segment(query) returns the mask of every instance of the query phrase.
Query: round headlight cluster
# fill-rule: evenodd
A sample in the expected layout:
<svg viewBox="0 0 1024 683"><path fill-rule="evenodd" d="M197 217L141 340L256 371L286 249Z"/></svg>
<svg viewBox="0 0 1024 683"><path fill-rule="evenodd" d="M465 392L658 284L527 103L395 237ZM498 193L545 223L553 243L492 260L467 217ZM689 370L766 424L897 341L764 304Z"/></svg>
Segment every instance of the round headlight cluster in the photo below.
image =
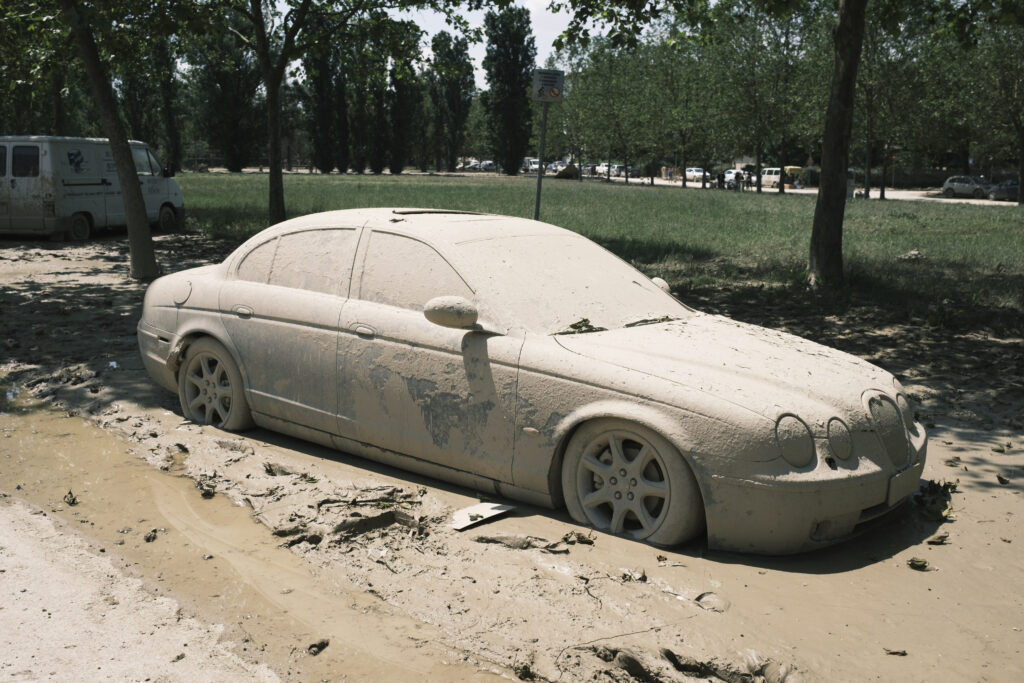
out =
<svg viewBox="0 0 1024 683"><path fill-rule="evenodd" d="M800 468L805 467L811 463L814 457L814 447L813 438L809 429L804 422L794 415L789 414L779 417L776 426L776 439L783 457L790 465Z"/></svg>
<svg viewBox="0 0 1024 683"><path fill-rule="evenodd" d="M905 426L908 431L913 431L915 422L914 412L910 405L904 388L900 382L894 378L893 381L896 392L896 403L902 417Z"/></svg>
<svg viewBox="0 0 1024 683"><path fill-rule="evenodd" d="M894 401L886 395L876 394L869 399L868 406L875 429L892 463L898 467L903 466L907 462L909 455L907 432L901 412Z"/></svg>
<svg viewBox="0 0 1024 683"><path fill-rule="evenodd" d="M828 422L827 433L829 446L833 454L838 458L842 460L846 460L852 455L853 449L853 442L851 434L848 428L843 421L838 418L833 418Z"/></svg>

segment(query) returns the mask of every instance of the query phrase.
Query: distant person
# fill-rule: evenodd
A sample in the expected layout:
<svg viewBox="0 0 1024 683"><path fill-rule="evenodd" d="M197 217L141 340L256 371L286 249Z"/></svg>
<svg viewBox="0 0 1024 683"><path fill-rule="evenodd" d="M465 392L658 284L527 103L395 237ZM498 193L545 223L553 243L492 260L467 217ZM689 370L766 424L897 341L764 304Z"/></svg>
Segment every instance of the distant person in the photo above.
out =
<svg viewBox="0 0 1024 683"><path fill-rule="evenodd" d="M737 191L742 191L744 184L744 176L741 171L737 171L734 176L734 189Z"/></svg>
<svg viewBox="0 0 1024 683"><path fill-rule="evenodd" d="M718 189L725 189L725 176L724 172L720 172L717 176L716 181L717 179L717 185Z"/></svg>

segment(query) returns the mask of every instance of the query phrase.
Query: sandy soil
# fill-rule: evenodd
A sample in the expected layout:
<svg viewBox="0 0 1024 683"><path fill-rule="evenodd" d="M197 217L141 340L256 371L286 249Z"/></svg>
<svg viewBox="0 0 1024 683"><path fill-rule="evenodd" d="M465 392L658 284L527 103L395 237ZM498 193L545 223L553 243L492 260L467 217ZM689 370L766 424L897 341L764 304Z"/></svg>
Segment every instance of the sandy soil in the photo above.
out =
<svg viewBox="0 0 1024 683"><path fill-rule="evenodd" d="M174 396L151 384L138 357L133 333L144 287L128 280L124 239L110 238L84 245L0 241L0 673L15 680L61 679L190 680L473 680L499 677L553 680L785 680L1017 681L1024 677L1024 507L1024 343L982 331L929 328L855 307L838 317L707 293L697 305L788 330L849 350L895 371L911 388L931 437L925 478L934 489L857 539L824 551L784 559L709 552L700 542L668 551L580 528L563 513L519 505L512 514L459 533L449 527L453 512L479 501L473 493L261 430L237 436L183 422ZM167 271L219 260L232 246L191 236L159 236L157 256ZM923 572L909 566L913 557L928 562Z"/></svg>

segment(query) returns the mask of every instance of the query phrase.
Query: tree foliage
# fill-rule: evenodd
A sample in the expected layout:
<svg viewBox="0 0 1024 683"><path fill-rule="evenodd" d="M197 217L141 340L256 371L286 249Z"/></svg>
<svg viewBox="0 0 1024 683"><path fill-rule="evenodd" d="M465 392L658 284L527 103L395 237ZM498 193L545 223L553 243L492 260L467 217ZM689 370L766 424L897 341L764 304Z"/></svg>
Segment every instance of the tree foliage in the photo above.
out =
<svg viewBox="0 0 1024 683"><path fill-rule="evenodd" d="M499 12L491 11L486 14L484 23L487 46L483 64L489 90L481 97L487 115L489 138L496 162L507 175L516 175L529 147L532 109L529 93L536 57L536 49L531 27L529 11L524 8L509 7Z"/></svg>

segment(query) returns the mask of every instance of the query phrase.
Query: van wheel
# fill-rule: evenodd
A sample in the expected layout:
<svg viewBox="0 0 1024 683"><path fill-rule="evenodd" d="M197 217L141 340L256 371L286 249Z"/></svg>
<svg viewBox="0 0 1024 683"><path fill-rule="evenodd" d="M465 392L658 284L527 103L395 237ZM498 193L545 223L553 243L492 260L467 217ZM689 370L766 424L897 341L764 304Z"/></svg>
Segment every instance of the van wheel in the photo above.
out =
<svg viewBox="0 0 1024 683"><path fill-rule="evenodd" d="M171 233L176 231L178 226L177 217L173 208L169 205L164 205L160 208L157 226L160 232L165 233Z"/></svg>
<svg viewBox="0 0 1024 683"><path fill-rule="evenodd" d="M70 239L77 241L84 241L88 239L91 229L91 222L88 216L83 213L77 213L73 215L69 232Z"/></svg>

